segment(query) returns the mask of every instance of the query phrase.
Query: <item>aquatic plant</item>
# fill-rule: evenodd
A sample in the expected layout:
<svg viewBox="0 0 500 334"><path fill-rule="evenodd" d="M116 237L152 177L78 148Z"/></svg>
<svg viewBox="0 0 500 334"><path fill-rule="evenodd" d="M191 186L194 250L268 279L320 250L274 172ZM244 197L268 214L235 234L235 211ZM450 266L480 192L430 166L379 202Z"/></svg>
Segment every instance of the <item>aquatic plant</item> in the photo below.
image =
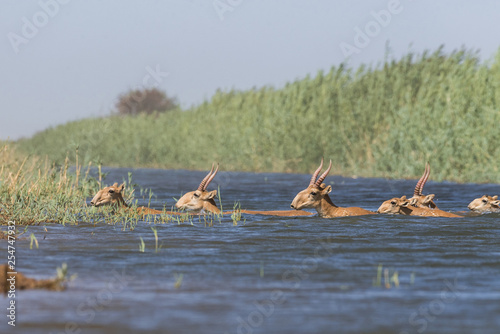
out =
<svg viewBox="0 0 500 334"><path fill-rule="evenodd" d="M155 252L158 252L159 249L158 244L158 238L157 229L155 227L151 227L152 232L153 231L155 239Z"/></svg>
<svg viewBox="0 0 500 334"><path fill-rule="evenodd" d="M144 241L142 237L140 237L139 251L142 252L146 251L145 250L145 245Z"/></svg>
<svg viewBox="0 0 500 334"><path fill-rule="evenodd" d="M398 271L394 270L392 270L392 275L390 275L390 271L389 268L383 268L383 264L379 264L377 268L377 274L376 278L373 279L373 283L372 283L374 287L380 287L384 286L386 289L390 289L393 286L397 288L399 288L400 284ZM384 279L384 283L382 286L382 274ZM412 280L411 284L413 285L413 282L414 276L412 276Z"/></svg>
<svg viewBox="0 0 500 334"><path fill-rule="evenodd" d="M234 204L233 210L231 214L231 218L233 223L233 226L237 226L240 221L241 221L242 217L241 208L241 204L238 202Z"/></svg>
<svg viewBox="0 0 500 334"><path fill-rule="evenodd" d="M175 273L174 276L175 280L176 280L174 284L174 288L177 289L179 289L181 287L183 279L183 274L181 273L182 274Z"/></svg>
<svg viewBox="0 0 500 334"><path fill-rule="evenodd" d="M33 233L31 233L30 238L30 249L32 249L33 245L34 243L35 245L38 250L39 246L38 241Z"/></svg>
<svg viewBox="0 0 500 334"><path fill-rule="evenodd" d="M56 270L57 275L56 277L57 281L61 284L64 284L70 282L76 278L78 274L74 274L70 276L68 276L68 268L66 263L62 263L61 267L57 267Z"/></svg>
<svg viewBox="0 0 500 334"><path fill-rule="evenodd" d="M139 221L145 221L154 220L154 217L141 215L135 210L120 210L110 207L97 208L87 206L86 198L91 198L98 190L105 176L99 172L98 180L90 175L91 162L84 168L80 165L79 148L75 149L75 160L78 164L70 169L69 158L65 158L63 166L50 162L47 157L43 158L32 155L26 155L18 151L16 146L9 143L0 143L0 225L5 225L10 221L15 221L17 226L29 225L50 222L64 224L75 224L79 222L87 222L96 224L102 222L109 224L122 224L124 229L128 228L132 231ZM128 187L124 195L125 199L132 203L131 207L135 209L134 187ZM31 240L31 246L39 244L33 234ZM171 217L162 214L162 221L171 221ZM132 175L129 174L128 182L132 185ZM151 199L153 193L149 192L148 196Z"/></svg>

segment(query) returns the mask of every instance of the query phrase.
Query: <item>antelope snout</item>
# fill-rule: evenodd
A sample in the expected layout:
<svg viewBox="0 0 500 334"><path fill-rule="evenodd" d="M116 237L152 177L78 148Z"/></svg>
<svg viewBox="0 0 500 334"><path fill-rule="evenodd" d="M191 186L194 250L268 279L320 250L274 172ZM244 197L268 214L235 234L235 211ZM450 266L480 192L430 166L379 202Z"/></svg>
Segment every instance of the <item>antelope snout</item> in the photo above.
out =
<svg viewBox="0 0 500 334"><path fill-rule="evenodd" d="M295 209L294 205L293 204L293 203L289 206L293 209Z"/></svg>
<svg viewBox="0 0 500 334"><path fill-rule="evenodd" d="M95 204L92 200L90 203L91 206L95 206Z"/></svg>

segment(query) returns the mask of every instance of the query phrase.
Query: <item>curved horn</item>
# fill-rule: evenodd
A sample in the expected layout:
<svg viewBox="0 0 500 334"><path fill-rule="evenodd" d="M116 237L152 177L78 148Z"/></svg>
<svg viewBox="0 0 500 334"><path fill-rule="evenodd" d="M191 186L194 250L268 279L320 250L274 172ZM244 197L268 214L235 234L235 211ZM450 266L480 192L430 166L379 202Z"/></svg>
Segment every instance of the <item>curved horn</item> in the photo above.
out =
<svg viewBox="0 0 500 334"><path fill-rule="evenodd" d="M198 188L198 190L203 191L205 188L207 181L210 177L213 171L214 167L214 162L210 171L201 182Z"/></svg>
<svg viewBox="0 0 500 334"><path fill-rule="evenodd" d="M425 170L423 174L417 183L414 190L414 195L416 196L420 196L422 193L422 187L423 181L427 172L427 164Z"/></svg>
<svg viewBox="0 0 500 334"><path fill-rule="evenodd" d="M329 166L327 170L319 177L315 184L315 185L319 187L322 183L330 171L332 166L332 164L331 159L329 165Z"/></svg>
<svg viewBox="0 0 500 334"><path fill-rule="evenodd" d="M420 193L424 192L423 191L423 189L430 175L430 164L427 162L423 180L420 189Z"/></svg>
<svg viewBox="0 0 500 334"><path fill-rule="evenodd" d="M212 175L208 178L205 185L204 186L203 190L207 190L206 189L217 173L219 168L219 164L217 164L217 166L215 170Z"/></svg>
<svg viewBox="0 0 500 334"><path fill-rule="evenodd" d="M320 166L319 167L313 174L309 185L311 185L315 184L316 180L316 179L318 176L323 166L323 157L322 157Z"/></svg>

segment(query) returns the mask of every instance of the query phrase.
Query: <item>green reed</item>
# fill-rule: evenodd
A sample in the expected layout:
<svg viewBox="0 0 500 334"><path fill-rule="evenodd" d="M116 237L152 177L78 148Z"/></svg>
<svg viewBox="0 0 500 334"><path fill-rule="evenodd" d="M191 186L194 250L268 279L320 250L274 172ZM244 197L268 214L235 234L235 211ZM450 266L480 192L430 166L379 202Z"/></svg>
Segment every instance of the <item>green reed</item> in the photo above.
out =
<svg viewBox="0 0 500 334"><path fill-rule="evenodd" d="M380 287L384 286L385 288L390 289L393 285L396 289L400 287L400 283L398 271L391 270L388 268L383 268L383 264L379 264L377 268L377 276L373 280L372 286L376 287ZM412 273L411 284L413 286L414 273ZM382 276L384 281L382 286ZM390 273L392 271L392 276Z"/></svg>
<svg viewBox="0 0 500 334"><path fill-rule="evenodd" d="M43 223L76 224L80 222L95 223L119 224L133 231L140 221L148 221L159 219L163 222L171 222L173 217L163 213L158 219L154 216L143 216L136 211L137 205L131 205L130 209L107 207L96 208L87 206L86 201L91 199L100 188L99 184L102 180L101 173L98 180L89 174L92 163L88 163L85 168L79 164L74 167L74 172L69 169L69 158L65 158L62 166L49 162L48 158L42 159L35 156L26 156L18 152L15 146L9 143L0 143L0 225L6 225L8 221L15 221L17 226L30 225ZM123 198L129 203L134 203L134 187L127 187ZM31 233L30 248L34 245L38 248L38 241ZM76 161L80 161L78 157L79 150L75 150ZM149 200L152 196L152 192L148 192ZM132 184L131 174L128 184Z"/></svg>
<svg viewBox="0 0 500 334"><path fill-rule="evenodd" d="M175 289L179 289L181 287L183 280L183 274L181 273L174 273L175 283L174 282L174 287Z"/></svg>
<svg viewBox="0 0 500 334"><path fill-rule="evenodd" d="M281 88L265 87L242 91L219 91L209 100L187 110L178 110L149 116L92 118L65 124L42 132L17 144L25 151L44 155L63 164L67 153L77 147L84 162L99 161L109 166L205 169L214 161L220 161L224 170L294 172L308 173L316 167L322 156L333 160L334 174L399 178L420 177L426 161L431 162L433 179L467 182L500 182L498 162L500 157L500 52L491 61L480 62L478 54L467 50L458 50L446 55L441 48L433 52L410 53L399 59L388 59L376 66L364 66L354 69L342 64L290 83Z"/></svg>
<svg viewBox="0 0 500 334"><path fill-rule="evenodd" d="M142 237L140 237L139 251L141 252L145 252L145 243Z"/></svg>
<svg viewBox="0 0 500 334"><path fill-rule="evenodd" d="M155 227L151 227L152 232L153 231L155 239L155 252L158 252L159 247L158 246L158 236L157 229Z"/></svg>

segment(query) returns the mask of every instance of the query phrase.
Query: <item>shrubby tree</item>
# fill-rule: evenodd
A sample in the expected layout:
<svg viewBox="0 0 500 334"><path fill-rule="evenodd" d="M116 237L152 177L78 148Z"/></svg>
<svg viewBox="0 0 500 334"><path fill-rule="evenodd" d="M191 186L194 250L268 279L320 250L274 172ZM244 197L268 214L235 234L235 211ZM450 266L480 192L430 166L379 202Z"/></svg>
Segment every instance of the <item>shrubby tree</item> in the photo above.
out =
<svg viewBox="0 0 500 334"><path fill-rule="evenodd" d="M119 115L137 115L142 113L147 114L151 114L156 111L159 112L163 112L174 109L178 107L177 99L174 97L169 97L166 93L155 88L146 88L131 90L120 95L119 95L117 103L115 105L117 111Z"/></svg>

